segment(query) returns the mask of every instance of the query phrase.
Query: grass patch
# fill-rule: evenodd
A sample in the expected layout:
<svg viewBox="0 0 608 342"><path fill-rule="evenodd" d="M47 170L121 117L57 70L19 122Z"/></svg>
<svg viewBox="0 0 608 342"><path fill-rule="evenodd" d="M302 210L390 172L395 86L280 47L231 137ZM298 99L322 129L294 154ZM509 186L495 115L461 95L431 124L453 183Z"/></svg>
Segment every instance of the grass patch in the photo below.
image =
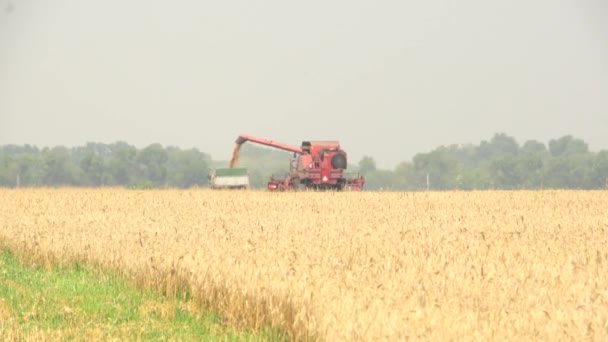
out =
<svg viewBox="0 0 608 342"><path fill-rule="evenodd" d="M114 340L146 340L251 341L282 340L280 333L269 330L258 333L237 330L222 324L219 315L198 310L191 302L162 296L152 291L139 289L120 277L97 271L79 264L50 270L24 265L8 250L0 250L0 335L5 340Z"/></svg>

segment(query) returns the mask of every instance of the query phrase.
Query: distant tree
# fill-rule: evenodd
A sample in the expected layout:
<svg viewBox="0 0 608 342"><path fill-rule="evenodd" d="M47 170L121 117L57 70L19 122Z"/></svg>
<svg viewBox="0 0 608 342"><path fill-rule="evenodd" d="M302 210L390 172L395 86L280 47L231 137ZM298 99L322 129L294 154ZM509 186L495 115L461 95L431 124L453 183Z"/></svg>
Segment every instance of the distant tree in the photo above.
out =
<svg viewBox="0 0 608 342"><path fill-rule="evenodd" d="M0 152L0 185L4 187L12 187L16 186L17 175L18 173L18 168L14 156L8 153Z"/></svg>
<svg viewBox="0 0 608 342"><path fill-rule="evenodd" d="M524 153L518 155L516 163L517 174L519 174L521 188L536 189L544 187L543 172L545 163L543 153L539 148L531 148L528 146Z"/></svg>
<svg viewBox="0 0 608 342"><path fill-rule="evenodd" d="M549 188L554 188L567 187L568 180L570 176L568 159L564 158L557 158L553 157L553 158L548 159L547 163L544 168L544 187Z"/></svg>
<svg viewBox="0 0 608 342"><path fill-rule="evenodd" d="M608 188L608 151L600 151L594 158L590 177L591 187L594 188Z"/></svg>
<svg viewBox="0 0 608 342"><path fill-rule="evenodd" d="M39 186L44 185L44 166L39 152L27 152L17 156L17 160L19 165L19 170L18 168L20 186L26 187L35 186Z"/></svg>
<svg viewBox="0 0 608 342"><path fill-rule="evenodd" d="M50 149L42 150L44 175L44 184L51 186L81 185L82 171L70 160L70 151L66 147L61 146Z"/></svg>
<svg viewBox="0 0 608 342"><path fill-rule="evenodd" d="M168 160L168 174L167 178L169 186L183 188L188 188L194 186L202 186L207 184L207 175L209 164L209 158L204 154L196 149L182 150L175 148L167 148Z"/></svg>
<svg viewBox="0 0 608 342"><path fill-rule="evenodd" d="M80 167L84 174L83 181L86 186L98 186L103 185L105 169L105 157L106 153L104 147L105 145L89 143L85 148L77 148L74 153L74 158L77 160Z"/></svg>
<svg viewBox="0 0 608 342"><path fill-rule="evenodd" d="M493 179L494 184L496 188L503 189L515 189L519 187L520 182L520 178L518 173L517 164L517 159L509 154L505 156L500 156L493 159L490 164L490 173Z"/></svg>
<svg viewBox="0 0 608 342"><path fill-rule="evenodd" d="M20 146L10 145L0 147L0 186L7 187L23 186L24 187L44 185L44 166L41 159L40 150L29 145Z"/></svg>
<svg viewBox="0 0 608 342"><path fill-rule="evenodd" d="M376 163L374 159L372 157L368 156L364 156L359 162L358 164L359 168L359 172L364 175L368 174L376 170Z"/></svg>
<svg viewBox="0 0 608 342"><path fill-rule="evenodd" d="M103 184L108 185L132 186L140 179L139 170L136 158L138 152L136 148L124 142L117 142L117 143L110 145L111 155L105 162L103 181Z"/></svg>
<svg viewBox="0 0 608 342"><path fill-rule="evenodd" d="M491 176L490 171L488 166L472 167L471 169L464 170L459 176L460 186L459 188L463 190L477 190L490 189L495 188L496 183Z"/></svg>
<svg viewBox="0 0 608 342"><path fill-rule="evenodd" d="M524 143L520 149L520 153L524 153L539 154L545 153L547 150L546 145L541 142L534 140L529 140Z"/></svg>
<svg viewBox="0 0 608 342"><path fill-rule="evenodd" d="M451 145L446 148L439 147L438 149L442 149L451 155L461 164L465 167L474 166L477 160L477 146L470 144L465 145Z"/></svg>
<svg viewBox="0 0 608 342"><path fill-rule="evenodd" d="M401 190L416 190L420 189L420 186L416 184L416 174L415 165L411 162L402 162L397 165L394 172L395 184L396 189Z"/></svg>
<svg viewBox="0 0 608 342"><path fill-rule="evenodd" d="M153 186L161 186L165 185L167 174L167 169L166 164L168 160L168 156L166 150L158 143L147 146L137 153L137 160L141 173L142 178L139 179L139 184L150 184Z"/></svg>
<svg viewBox="0 0 608 342"><path fill-rule="evenodd" d="M566 135L558 139L550 140L549 145L549 151L553 157L559 157L563 155L584 154L589 152L588 145L583 140L577 139L570 135Z"/></svg>
<svg viewBox="0 0 608 342"><path fill-rule="evenodd" d="M394 172L389 170L374 170L365 174L365 190L397 190L396 183L397 185L397 178Z"/></svg>
<svg viewBox="0 0 608 342"><path fill-rule="evenodd" d="M454 189L458 188L462 179L461 174L461 163L455 158L444 148L440 148L426 154L417 154L413 159L418 181L426 186L427 175L430 181L430 188L436 190Z"/></svg>
<svg viewBox="0 0 608 342"><path fill-rule="evenodd" d="M482 141L477 150L478 159L485 160L491 160L496 157L500 156L513 155L517 155L519 150L519 146L517 142L514 138L507 135L503 133L496 133L490 141L491 142Z"/></svg>

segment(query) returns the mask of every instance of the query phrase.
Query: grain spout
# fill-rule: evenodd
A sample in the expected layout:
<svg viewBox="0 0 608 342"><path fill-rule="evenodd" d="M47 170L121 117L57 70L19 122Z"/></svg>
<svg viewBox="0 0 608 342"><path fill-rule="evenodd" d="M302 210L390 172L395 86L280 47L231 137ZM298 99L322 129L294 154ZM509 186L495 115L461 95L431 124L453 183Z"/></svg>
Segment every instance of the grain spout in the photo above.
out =
<svg viewBox="0 0 608 342"><path fill-rule="evenodd" d="M229 167L232 168L236 167L236 166L238 162L240 152L241 144L236 144L233 150L232 158L230 162Z"/></svg>

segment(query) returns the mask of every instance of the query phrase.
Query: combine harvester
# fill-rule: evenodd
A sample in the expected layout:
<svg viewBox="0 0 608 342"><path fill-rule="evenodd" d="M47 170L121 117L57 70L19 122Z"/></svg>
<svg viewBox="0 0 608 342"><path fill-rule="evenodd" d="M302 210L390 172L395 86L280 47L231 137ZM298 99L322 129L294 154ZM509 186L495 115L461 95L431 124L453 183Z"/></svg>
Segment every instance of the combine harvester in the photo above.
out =
<svg viewBox="0 0 608 342"><path fill-rule="evenodd" d="M347 167L347 153L341 149L338 141L303 141L300 148L293 146L247 135L240 135L237 139L230 167L235 168L237 163L241 145L248 141L294 153L290 165L288 176L282 180L271 177L267 185L269 191L317 190L341 190L362 191L365 182L364 177L359 175L353 178L345 178L344 171Z"/></svg>

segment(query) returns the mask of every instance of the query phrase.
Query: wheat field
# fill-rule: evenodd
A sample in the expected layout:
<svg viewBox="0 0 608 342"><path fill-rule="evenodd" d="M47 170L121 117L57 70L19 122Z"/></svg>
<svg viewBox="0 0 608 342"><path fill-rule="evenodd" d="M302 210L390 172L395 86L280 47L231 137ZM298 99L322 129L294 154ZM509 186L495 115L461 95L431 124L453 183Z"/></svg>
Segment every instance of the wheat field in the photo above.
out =
<svg viewBox="0 0 608 342"><path fill-rule="evenodd" d="M82 189L21 189L0 191L0 246L11 248L22 258L45 264L79 261L125 274L139 284L172 295L186 291L198 306L218 311L229 325L257 328L270 325L283 328L292 339L337 341L424 340L608 340L608 191L435 192L401 193L272 193L251 191Z"/></svg>

